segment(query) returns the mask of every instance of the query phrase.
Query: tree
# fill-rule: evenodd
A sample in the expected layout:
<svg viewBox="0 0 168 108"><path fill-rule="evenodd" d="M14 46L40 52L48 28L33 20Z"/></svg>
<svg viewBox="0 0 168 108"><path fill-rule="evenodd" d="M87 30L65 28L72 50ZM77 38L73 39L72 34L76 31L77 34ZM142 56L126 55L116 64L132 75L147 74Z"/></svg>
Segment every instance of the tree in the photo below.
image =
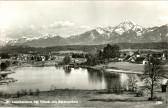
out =
<svg viewBox="0 0 168 108"><path fill-rule="evenodd" d="M69 56L65 56L63 60L63 64L67 65L68 64L71 62L71 58Z"/></svg>
<svg viewBox="0 0 168 108"><path fill-rule="evenodd" d="M9 59L10 57L8 53L1 53L0 55L1 59Z"/></svg>
<svg viewBox="0 0 168 108"><path fill-rule="evenodd" d="M45 55L45 59L46 61L49 60L50 56L49 55Z"/></svg>
<svg viewBox="0 0 168 108"><path fill-rule="evenodd" d="M2 71L3 71L7 69L10 65L10 62L8 61L4 61L6 62L2 62L0 65L1 72Z"/></svg>
<svg viewBox="0 0 168 108"><path fill-rule="evenodd" d="M103 51L99 50L97 56L99 60L103 60L104 58L104 56Z"/></svg>
<svg viewBox="0 0 168 108"><path fill-rule="evenodd" d="M107 44L106 48L105 46L103 52L104 53L104 57L108 59L112 58L119 57L119 46L117 45L113 45Z"/></svg>
<svg viewBox="0 0 168 108"><path fill-rule="evenodd" d="M154 94L154 87L158 86L159 84L159 80L163 77L165 73L163 69L163 67L161 61L157 59L152 56L149 56L148 58L148 62L144 67L144 71L145 69L143 77L145 82L146 88L150 90L150 100L153 100Z"/></svg>
<svg viewBox="0 0 168 108"><path fill-rule="evenodd" d="M93 66L99 64L98 60L96 55L94 55L88 54L87 56L86 54L87 63L86 61L87 65L89 65Z"/></svg>

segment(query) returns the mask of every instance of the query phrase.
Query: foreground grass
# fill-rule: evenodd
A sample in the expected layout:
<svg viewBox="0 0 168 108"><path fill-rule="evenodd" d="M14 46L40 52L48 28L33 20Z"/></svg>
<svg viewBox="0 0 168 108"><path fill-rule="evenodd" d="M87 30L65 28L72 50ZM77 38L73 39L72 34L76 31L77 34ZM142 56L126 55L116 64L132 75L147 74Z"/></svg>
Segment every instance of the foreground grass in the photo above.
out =
<svg viewBox="0 0 168 108"><path fill-rule="evenodd" d="M157 104L157 102L155 101L147 101L147 97L135 97L135 94L129 93L131 92L126 92L118 94L114 93L107 93L106 90L71 90L65 89L61 90L57 89L58 90L55 90L47 92L48 91L40 92L41 93L37 96L33 96L27 95L17 98L8 98L9 102L22 101L37 101L42 103L6 103L1 101L0 106L9 106L14 107L12 106L19 107L17 106L21 107L25 106L30 107L82 107L101 108L107 107L112 108L168 108L164 100L162 104ZM59 103L47 103L47 101L54 101ZM165 93L160 93L160 95L165 96Z"/></svg>

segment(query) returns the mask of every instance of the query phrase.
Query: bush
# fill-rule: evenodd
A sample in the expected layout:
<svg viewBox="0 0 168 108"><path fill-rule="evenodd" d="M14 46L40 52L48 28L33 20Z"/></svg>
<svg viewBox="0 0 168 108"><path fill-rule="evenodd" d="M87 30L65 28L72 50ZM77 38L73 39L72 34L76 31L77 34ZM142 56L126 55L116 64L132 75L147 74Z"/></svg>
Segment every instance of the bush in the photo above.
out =
<svg viewBox="0 0 168 108"><path fill-rule="evenodd" d="M1 53L0 55L1 59L9 59L10 57L8 53Z"/></svg>
<svg viewBox="0 0 168 108"><path fill-rule="evenodd" d="M10 98L11 96L11 94L5 93L4 92L3 98Z"/></svg>
<svg viewBox="0 0 168 108"><path fill-rule="evenodd" d="M33 93L32 89L31 88L29 91L29 95L31 95L32 97Z"/></svg>
<svg viewBox="0 0 168 108"><path fill-rule="evenodd" d="M140 97L144 95L143 92L143 90L138 90L136 93L136 97Z"/></svg>
<svg viewBox="0 0 168 108"><path fill-rule="evenodd" d="M0 92L0 97L3 97L4 96L4 92Z"/></svg>
<svg viewBox="0 0 168 108"><path fill-rule="evenodd" d="M21 90L21 95L24 96L28 94L27 91L28 90Z"/></svg>
<svg viewBox="0 0 168 108"><path fill-rule="evenodd" d="M153 98L149 97L148 100L151 101L163 101L163 99L160 95L159 97L155 96Z"/></svg>
<svg viewBox="0 0 168 108"><path fill-rule="evenodd" d="M19 63L18 61L15 61L11 64L16 65L20 64Z"/></svg>
<svg viewBox="0 0 168 108"><path fill-rule="evenodd" d="M6 62L2 62L0 65L1 71L3 71L7 69L10 65L10 62L8 61L4 61Z"/></svg>
<svg viewBox="0 0 168 108"><path fill-rule="evenodd" d="M18 91L17 90L16 96L18 99L21 95L22 94Z"/></svg>
<svg viewBox="0 0 168 108"><path fill-rule="evenodd" d="M36 89L35 94L37 96L39 96L40 91L38 90L40 89Z"/></svg>

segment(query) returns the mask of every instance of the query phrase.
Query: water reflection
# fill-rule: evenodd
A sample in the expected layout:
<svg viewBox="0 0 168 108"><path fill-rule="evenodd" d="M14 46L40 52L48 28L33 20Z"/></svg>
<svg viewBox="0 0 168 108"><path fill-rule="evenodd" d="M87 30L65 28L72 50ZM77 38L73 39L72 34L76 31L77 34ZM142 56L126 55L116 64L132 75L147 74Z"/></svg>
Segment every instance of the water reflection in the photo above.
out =
<svg viewBox="0 0 168 108"><path fill-rule="evenodd" d="M88 73L88 78L89 82L94 83L98 83L103 82L103 77L104 79L103 72L94 70L92 69L87 69Z"/></svg>
<svg viewBox="0 0 168 108"><path fill-rule="evenodd" d="M109 73L105 73L105 76L104 74L105 77L104 76L105 80L106 84L106 88L108 91L109 92L116 92L121 91L122 87L121 84L120 75L118 74Z"/></svg>
<svg viewBox="0 0 168 108"><path fill-rule="evenodd" d="M129 90L133 91L137 90L138 86L142 86L143 85L143 81L139 78L141 77L135 74L131 74L117 73L108 73L99 71L91 70L93 69L88 69L88 77L90 82L93 83L100 83L104 82L105 86L105 89L107 89L109 93L110 92L120 92L124 90Z"/></svg>
<svg viewBox="0 0 168 108"><path fill-rule="evenodd" d="M71 71L71 68L65 67L63 69L66 75L70 75Z"/></svg>
<svg viewBox="0 0 168 108"><path fill-rule="evenodd" d="M88 78L91 83L97 83L104 82L105 84L105 88L106 90L107 88L108 92L119 92L123 90L128 90L129 88L129 78L127 74L110 73L109 73L98 71L96 71L92 69L88 69ZM128 75L132 78L131 76L133 75Z"/></svg>

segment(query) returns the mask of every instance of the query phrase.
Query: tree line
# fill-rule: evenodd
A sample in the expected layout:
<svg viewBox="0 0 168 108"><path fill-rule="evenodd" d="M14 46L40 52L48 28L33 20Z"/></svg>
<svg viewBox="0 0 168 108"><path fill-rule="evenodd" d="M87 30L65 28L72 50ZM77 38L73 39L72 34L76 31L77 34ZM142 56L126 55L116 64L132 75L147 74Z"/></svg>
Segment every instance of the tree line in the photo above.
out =
<svg viewBox="0 0 168 108"><path fill-rule="evenodd" d="M86 65L91 65L91 66L99 64L105 63L106 59L107 60L109 61L111 58L115 58L120 56L120 49L118 45L113 45L107 44L107 46L105 46L102 50L98 50L96 54L87 54L86 57L87 60Z"/></svg>

